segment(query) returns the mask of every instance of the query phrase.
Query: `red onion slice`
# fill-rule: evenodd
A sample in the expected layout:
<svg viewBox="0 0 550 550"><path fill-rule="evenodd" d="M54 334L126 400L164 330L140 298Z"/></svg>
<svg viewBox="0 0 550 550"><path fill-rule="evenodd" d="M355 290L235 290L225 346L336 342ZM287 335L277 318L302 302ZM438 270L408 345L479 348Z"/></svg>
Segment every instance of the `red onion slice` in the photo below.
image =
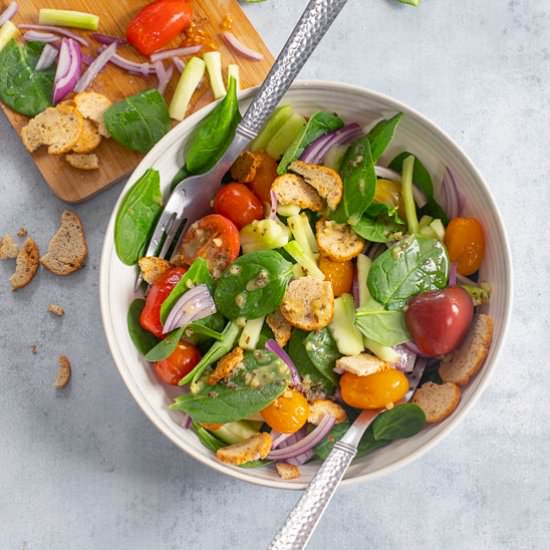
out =
<svg viewBox="0 0 550 550"><path fill-rule="evenodd" d="M297 369L292 360L286 352L279 345L275 340L269 339L265 344L265 349L277 355L288 367L290 371L293 385L298 387L301 383L300 376Z"/></svg>
<svg viewBox="0 0 550 550"><path fill-rule="evenodd" d="M36 71L42 71L47 69L51 67L57 57L59 52L57 48L47 43L42 50L41 54L35 68Z"/></svg>
<svg viewBox="0 0 550 550"><path fill-rule="evenodd" d="M278 203L277 198L275 193L272 189L270 192L270 213L269 218L274 220L278 220L277 213Z"/></svg>
<svg viewBox="0 0 550 550"><path fill-rule="evenodd" d="M295 434L287 433L280 433L276 431L272 430L271 432L272 442L272 449L275 449L288 439Z"/></svg>
<svg viewBox="0 0 550 550"><path fill-rule="evenodd" d="M449 277L448 286L452 287L456 286L457 282L457 263L455 262L451 262L449 272Z"/></svg>
<svg viewBox="0 0 550 550"><path fill-rule="evenodd" d="M157 88L160 94L164 94L165 90L171 79L173 74L173 65L169 66L168 71L164 66L163 61L156 61L154 65L158 80L158 84Z"/></svg>
<svg viewBox="0 0 550 550"><path fill-rule="evenodd" d="M87 65L89 65L94 61L94 57L90 55L83 53L81 55L82 62Z"/></svg>
<svg viewBox="0 0 550 550"><path fill-rule="evenodd" d="M192 425L192 417L184 413L184 417L181 423L182 428L185 429L190 429Z"/></svg>
<svg viewBox="0 0 550 550"><path fill-rule="evenodd" d="M87 89L99 73L116 53L117 43L114 42L99 54L92 63L91 63L78 82L75 88L74 88L76 92L81 92Z"/></svg>
<svg viewBox="0 0 550 550"><path fill-rule="evenodd" d="M127 40L125 38L117 37L96 32L93 32L91 35L94 40L100 44L109 45L115 42L119 45L123 45L127 44Z"/></svg>
<svg viewBox="0 0 550 550"><path fill-rule="evenodd" d="M143 63L135 62L127 59L115 53L109 60L109 62L123 69L129 73L145 77L155 74L155 68L150 64L145 62ZM105 46L100 47L100 52L104 52L106 48Z"/></svg>
<svg viewBox="0 0 550 550"><path fill-rule="evenodd" d="M150 56L150 60L152 63L176 56L186 56L193 55L197 53L201 50L203 46L201 44L192 46L180 48L175 48L158 51Z"/></svg>
<svg viewBox="0 0 550 550"><path fill-rule="evenodd" d="M446 211L450 219L461 215L464 208L464 199L459 186L457 178L453 170L449 167L447 167L440 187L440 201L443 207Z"/></svg>
<svg viewBox="0 0 550 550"><path fill-rule="evenodd" d="M400 362L394 366L405 373L409 373L413 371L415 363L417 359L417 352L410 349L407 345L408 343L394 346L394 350L398 352L400 356ZM412 345L416 348L416 346Z"/></svg>
<svg viewBox="0 0 550 550"><path fill-rule="evenodd" d="M173 64L174 64L176 68L180 73L183 72L183 71L185 67L185 63L183 60L176 56L172 57Z"/></svg>
<svg viewBox="0 0 550 550"><path fill-rule="evenodd" d="M354 304L356 308L360 307L360 294L358 276L358 272L356 267L354 267L353 279L352 284L352 293L354 301Z"/></svg>
<svg viewBox="0 0 550 550"><path fill-rule="evenodd" d="M184 293L174 305L170 311L163 327L163 335L171 332L177 328L183 327L192 321L201 319L216 312L216 308L207 286L204 284L196 286Z"/></svg>
<svg viewBox="0 0 550 550"><path fill-rule="evenodd" d="M41 31L48 31L56 34L65 36L71 38L76 41L83 46L87 47L89 46L89 42L76 33L63 28L51 25L31 24L19 24L19 28L23 29L27 29Z"/></svg>
<svg viewBox="0 0 550 550"><path fill-rule="evenodd" d="M52 101L54 105L56 104L74 90L80 76L81 62L81 57L80 46L77 42L70 38L64 38L61 43L59 54L59 60L54 81L53 96Z"/></svg>
<svg viewBox="0 0 550 550"><path fill-rule="evenodd" d="M244 57L249 59L258 61L263 59L263 55L260 53L248 47L238 40L236 36L232 33L228 31L224 31L222 34L222 37L225 42L238 53Z"/></svg>
<svg viewBox="0 0 550 550"><path fill-rule="evenodd" d="M27 31L23 36L24 40L29 42L33 41L36 42L51 43L60 41L61 39L60 37L54 34L46 32L36 31Z"/></svg>
<svg viewBox="0 0 550 550"><path fill-rule="evenodd" d="M286 460L287 463L292 465L299 466L304 464L313 458L314 454L314 449L310 449L295 457L291 457Z"/></svg>
<svg viewBox="0 0 550 550"><path fill-rule="evenodd" d="M309 145L304 151L300 158L302 161L315 164L321 163L327 153L333 146L347 144L364 135L360 125L354 122L336 130L323 135Z"/></svg>
<svg viewBox="0 0 550 550"><path fill-rule="evenodd" d="M457 272L456 277L458 283L472 286L479 287L479 283L465 276L464 276Z"/></svg>
<svg viewBox="0 0 550 550"><path fill-rule="evenodd" d="M6 22L12 18L17 12L18 10L18 6L16 2L12 1L8 6L0 15L0 26L1 26Z"/></svg>

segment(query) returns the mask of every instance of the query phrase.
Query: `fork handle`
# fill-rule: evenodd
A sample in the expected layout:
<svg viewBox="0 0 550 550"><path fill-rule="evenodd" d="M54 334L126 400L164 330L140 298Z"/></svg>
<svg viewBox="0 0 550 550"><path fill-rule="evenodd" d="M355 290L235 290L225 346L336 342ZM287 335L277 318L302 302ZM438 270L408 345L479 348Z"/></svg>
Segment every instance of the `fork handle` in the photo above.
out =
<svg viewBox="0 0 550 550"><path fill-rule="evenodd" d="M294 80L347 1L348 0L311 0L291 34L287 42L279 55L255 98L249 107L238 127L237 132L251 140L255 138Z"/></svg>

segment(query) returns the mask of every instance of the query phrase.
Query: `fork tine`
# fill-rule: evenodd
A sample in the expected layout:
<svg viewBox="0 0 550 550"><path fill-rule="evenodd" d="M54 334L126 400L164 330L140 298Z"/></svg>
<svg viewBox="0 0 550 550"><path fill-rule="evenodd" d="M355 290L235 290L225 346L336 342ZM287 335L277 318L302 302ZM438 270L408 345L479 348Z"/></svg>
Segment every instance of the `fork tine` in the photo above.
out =
<svg viewBox="0 0 550 550"><path fill-rule="evenodd" d="M183 214L173 219L171 224L167 232L159 257L166 258L171 247L180 229L182 229L182 233L187 220L183 219Z"/></svg>
<svg viewBox="0 0 550 550"><path fill-rule="evenodd" d="M406 394L404 398L405 401L410 401L412 398L419 384L424 372L428 362L426 358L420 356L416 362L412 372L407 375L409 382L409 389Z"/></svg>

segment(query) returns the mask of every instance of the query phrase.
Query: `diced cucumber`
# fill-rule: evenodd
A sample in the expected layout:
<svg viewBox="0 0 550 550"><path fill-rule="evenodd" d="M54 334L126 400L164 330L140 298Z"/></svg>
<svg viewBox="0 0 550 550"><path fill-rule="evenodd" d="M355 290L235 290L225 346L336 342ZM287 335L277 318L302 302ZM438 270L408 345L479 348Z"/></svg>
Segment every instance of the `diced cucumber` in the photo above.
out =
<svg viewBox="0 0 550 550"><path fill-rule="evenodd" d="M18 27L10 21L8 19L0 28L0 51L5 47L10 40L18 35L19 31Z"/></svg>
<svg viewBox="0 0 550 550"><path fill-rule="evenodd" d="M442 220L438 219L434 219L429 225L429 227L434 231L435 235L438 240L443 241L445 237L445 228L442 222Z"/></svg>
<svg viewBox="0 0 550 550"><path fill-rule="evenodd" d="M357 274L359 289L359 307L364 306L370 298L370 293L368 289L367 281L369 272L372 264L372 260L367 256L361 253L357 258Z"/></svg>
<svg viewBox="0 0 550 550"><path fill-rule="evenodd" d="M306 272L310 276L321 281L325 279L324 275L317 265L315 259L305 252L299 243L295 239L283 247L286 252L291 255Z"/></svg>
<svg viewBox="0 0 550 550"><path fill-rule="evenodd" d="M381 359L391 364L396 364L400 362L400 354L391 347L382 345L364 336L364 341L365 347Z"/></svg>
<svg viewBox="0 0 550 550"><path fill-rule="evenodd" d="M300 264L296 263L297 264L294 264L292 268L293 276L296 279L306 276L306 273Z"/></svg>
<svg viewBox="0 0 550 550"><path fill-rule="evenodd" d="M209 51L202 56L206 66L212 91L215 99L218 99L225 96L227 92L223 80L221 55L219 51Z"/></svg>
<svg viewBox="0 0 550 550"><path fill-rule="evenodd" d="M266 152L273 158L277 160L281 158L284 153L300 133L306 124L305 118L298 114L293 112L290 116L273 136L269 141L266 147Z"/></svg>
<svg viewBox="0 0 550 550"><path fill-rule="evenodd" d="M433 218L432 217L427 215L423 215L420 220L419 223L419 228L425 227L429 225L433 220Z"/></svg>
<svg viewBox="0 0 550 550"><path fill-rule="evenodd" d="M265 317L260 318L248 320L240 336L239 342L239 346L244 349L249 350L254 350L258 343L263 325Z"/></svg>
<svg viewBox="0 0 550 550"><path fill-rule="evenodd" d="M176 120L181 121L185 117L188 106L194 92L203 78L205 70L205 62L201 59L197 57L192 57L186 65L180 77L169 108L170 117Z"/></svg>
<svg viewBox="0 0 550 550"><path fill-rule="evenodd" d="M88 30L96 31L99 26L99 16L89 13L71 10L51 9L43 8L39 10L39 23L42 25L52 25L78 28Z"/></svg>
<svg viewBox="0 0 550 550"><path fill-rule="evenodd" d="M360 331L354 326L355 312L355 305L351 294L344 294L334 300L334 315L333 320L329 326L329 329L337 345L339 352L345 355L356 355L362 352L364 349L363 337Z"/></svg>
<svg viewBox="0 0 550 550"><path fill-rule="evenodd" d="M429 225L419 229L418 234L432 239L436 239L437 237L434 230Z"/></svg>
<svg viewBox="0 0 550 550"><path fill-rule="evenodd" d="M269 219L256 220L242 228L240 232L240 243L244 253L280 248L288 243L290 238L290 232L286 226L278 220Z"/></svg>
<svg viewBox="0 0 550 550"><path fill-rule="evenodd" d="M287 217L294 216L299 214L301 209L298 205L279 205L277 208L277 214L283 217Z"/></svg>
<svg viewBox="0 0 550 550"><path fill-rule="evenodd" d="M307 216L304 212L303 214L288 217L287 222L290 229L295 239L300 245L306 254L307 254L314 260L316 260L318 255L318 248L316 240Z"/></svg>
<svg viewBox="0 0 550 550"><path fill-rule="evenodd" d="M240 89L240 77L239 66L236 64L229 64L227 67L227 75L228 87L231 76L235 79L236 83L236 87L237 93Z"/></svg>
<svg viewBox="0 0 550 550"><path fill-rule="evenodd" d="M231 422L224 424L217 430L211 430L213 434L226 443L231 444L238 443L252 437L258 433L261 424L260 422L240 420L242 421Z"/></svg>
<svg viewBox="0 0 550 550"><path fill-rule="evenodd" d="M293 114L293 108L289 105L284 105L277 108L273 113L258 136L254 139L250 145L250 148L253 152L267 149L268 144L275 135Z"/></svg>

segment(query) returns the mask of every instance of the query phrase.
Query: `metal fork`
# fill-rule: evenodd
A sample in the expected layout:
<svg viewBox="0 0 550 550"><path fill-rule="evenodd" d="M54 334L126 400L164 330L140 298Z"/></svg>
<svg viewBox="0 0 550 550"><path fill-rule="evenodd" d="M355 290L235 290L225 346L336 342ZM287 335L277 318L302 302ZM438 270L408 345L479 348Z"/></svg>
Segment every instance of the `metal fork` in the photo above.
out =
<svg viewBox="0 0 550 550"><path fill-rule="evenodd" d="M359 443L366 430L378 415L379 411L364 410L357 418L344 435L335 445L315 475L304 493L288 516L286 522L276 535L267 550L303 550L306 546L342 479L356 455ZM409 401L416 390L424 372L427 362L422 359L417 361L413 370L408 376L409 382L409 389L403 400Z"/></svg>
<svg viewBox="0 0 550 550"><path fill-rule="evenodd" d="M211 209L210 202L221 183L223 177L240 153L258 134L302 68L345 4L347 0L311 0L302 15L256 96L250 105L237 128L234 139L223 156L214 167L204 174L193 176L179 183L174 189L157 224L145 255L166 258L178 234L183 234L188 225L206 214ZM141 283L141 275L136 282L136 289Z"/></svg>

